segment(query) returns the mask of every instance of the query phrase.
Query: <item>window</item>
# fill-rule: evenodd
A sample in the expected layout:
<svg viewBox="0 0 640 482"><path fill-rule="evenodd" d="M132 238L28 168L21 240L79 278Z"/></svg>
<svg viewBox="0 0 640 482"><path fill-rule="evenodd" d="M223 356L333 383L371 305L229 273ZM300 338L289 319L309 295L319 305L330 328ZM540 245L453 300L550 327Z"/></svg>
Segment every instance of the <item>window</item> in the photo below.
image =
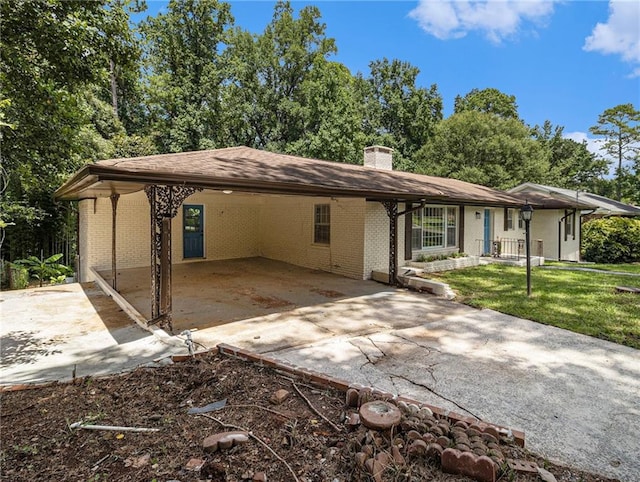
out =
<svg viewBox="0 0 640 482"><path fill-rule="evenodd" d="M575 216L574 212L570 213L565 212L565 217L564 221L565 229L565 242L570 235L575 240Z"/></svg>
<svg viewBox="0 0 640 482"><path fill-rule="evenodd" d="M504 210L504 231L513 230L514 228L514 209L510 209L506 208Z"/></svg>
<svg viewBox="0 0 640 482"><path fill-rule="evenodd" d="M412 217L412 249L421 250L421 249L454 247L457 245L457 207L427 206L420 210L413 212Z"/></svg>
<svg viewBox="0 0 640 482"><path fill-rule="evenodd" d="M330 204L319 204L315 205L314 222L314 243L321 244L330 244Z"/></svg>

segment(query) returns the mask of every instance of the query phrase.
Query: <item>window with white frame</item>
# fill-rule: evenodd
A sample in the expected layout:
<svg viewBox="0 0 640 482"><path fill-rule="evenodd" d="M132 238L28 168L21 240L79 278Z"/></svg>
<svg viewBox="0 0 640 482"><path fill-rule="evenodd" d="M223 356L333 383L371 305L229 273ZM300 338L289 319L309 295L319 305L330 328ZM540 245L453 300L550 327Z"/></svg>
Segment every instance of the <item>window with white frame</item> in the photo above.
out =
<svg viewBox="0 0 640 482"><path fill-rule="evenodd" d="M514 209L507 209L506 212L507 217L506 220L506 230L513 230L514 228Z"/></svg>
<svg viewBox="0 0 640 482"><path fill-rule="evenodd" d="M318 204L314 206L314 243L319 244L330 244L330 204Z"/></svg>
<svg viewBox="0 0 640 482"><path fill-rule="evenodd" d="M457 208L453 206L427 206L422 209L413 212L412 217L412 249L417 250L440 248L453 247L457 246L457 231L458 227L457 220Z"/></svg>

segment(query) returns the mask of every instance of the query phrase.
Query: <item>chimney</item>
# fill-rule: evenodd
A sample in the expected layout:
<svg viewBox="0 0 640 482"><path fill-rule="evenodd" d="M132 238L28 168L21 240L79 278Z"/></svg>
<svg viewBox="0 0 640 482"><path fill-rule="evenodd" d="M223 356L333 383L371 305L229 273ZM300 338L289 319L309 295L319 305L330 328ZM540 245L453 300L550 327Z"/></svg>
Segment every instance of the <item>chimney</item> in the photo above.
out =
<svg viewBox="0 0 640 482"><path fill-rule="evenodd" d="M369 146L364 149L364 166L382 170L392 170L392 157L393 149L382 146Z"/></svg>

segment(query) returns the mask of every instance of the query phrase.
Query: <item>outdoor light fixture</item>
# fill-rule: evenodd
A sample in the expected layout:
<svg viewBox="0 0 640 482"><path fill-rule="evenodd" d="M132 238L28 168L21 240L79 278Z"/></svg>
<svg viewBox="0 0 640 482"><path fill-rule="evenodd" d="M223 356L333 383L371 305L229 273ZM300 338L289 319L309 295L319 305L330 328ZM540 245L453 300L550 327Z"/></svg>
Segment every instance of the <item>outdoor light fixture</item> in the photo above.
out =
<svg viewBox="0 0 640 482"><path fill-rule="evenodd" d="M475 212L475 217L477 220L481 219L481 213L478 211Z"/></svg>
<svg viewBox="0 0 640 482"><path fill-rule="evenodd" d="M533 210L532 206L528 204L528 201L525 201L525 205L521 208L520 215L522 219L525 223L525 238L526 258L527 280L527 296L530 297L531 295L531 266L530 243L530 222L532 219L533 214Z"/></svg>

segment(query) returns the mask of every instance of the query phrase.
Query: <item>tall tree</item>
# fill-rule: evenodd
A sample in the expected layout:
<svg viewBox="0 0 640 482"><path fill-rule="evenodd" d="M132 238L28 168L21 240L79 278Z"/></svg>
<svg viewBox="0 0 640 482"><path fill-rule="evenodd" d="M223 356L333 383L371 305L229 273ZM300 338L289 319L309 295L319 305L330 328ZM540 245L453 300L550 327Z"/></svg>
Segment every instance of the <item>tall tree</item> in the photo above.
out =
<svg viewBox="0 0 640 482"><path fill-rule="evenodd" d="M571 189L586 190L594 193L601 184L600 180L608 171L608 164L606 160L598 157L588 150L586 141L579 143L563 137L563 126L554 126L547 119L542 126L535 126L532 131L534 137L545 149L549 150L549 156L550 169L547 181L555 186Z"/></svg>
<svg viewBox="0 0 640 482"><path fill-rule="evenodd" d="M501 189L507 189L524 182L544 182L548 179L549 165L549 152L531 137L530 129L518 120L511 118L506 119L497 115L470 110L452 115L438 124L434 135L416 155L417 171L427 174L453 178Z"/></svg>
<svg viewBox="0 0 640 482"><path fill-rule="evenodd" d="M613 158L617 160L616 175L616 199L621 201L622 197L623 178L626 176L623 164L626 161L635 161L640 153L640 111L634 108L633 104L629 103L616 106L606 110L599 116L597 124L591 127L590 131L595 135L604 137L603 149Z"/></svg>
<svg viewBox="0 0 640 482"><path fill-rule="evenodd" d="M310 6L302 8L296 17L289 2L279 2L275 5L273 19L261 35L253 35L238 28L234 31L227 54L229 59L231 83L225 93L225 109L228 119L227 135L231 142L275 150L287 150L291 143L300 143L308 133L308 129L316 129L321 119L311 119L311 110L326 111L327 103L341 96L335 91L341 87L333 83L332 77L344 75L330 63L327 57L336 52L334 40L325 36L326 25L320 21L321 15L317 7ZM316 94L309 88L312 83L320 89Z"/></svg>
<svg viewBox="0 0 640 482"><path fill-rule="evenodd" d="M0 98L11 101L5 108L6 121L14 128L2 128L2 165L7 174L7 186L2 201L2 212L16 224L7 230L7 241L4 248L12 259L49 250L49 242L65 224L66 208L53 204L52 193L68 175L93 156L87 154L87 125L91 125L91 113L86 104L86 92L96 85L107 82L110 59L126 57L132 45L127 41L129 25L120 13L123 4L107 1L84 2L80 1L45 0L39 1L0 1L0 16L2 35L0 78L1 91Z"/></svg>
<svg viewBox="0 0 640 482"><path fill-rule="evenodd" d="M399 161L399 168L412 171L414 167L410 160L418 149L431 137L437 124L442 118L442 98L435 83L429 88L417 87L416 82L420 70L409 63L395 59L391 61L385 58L370 63L370 76L365 78L360 74L358 82L365 117L363 128L369 143L381 143L396 149L396 157Z"/></svg>
<svg viewBox="0 0 640 482"><path fill-rule="evenodd" d="M170 0L168 11L149 18L140 28L146 43L145 61L149 71L147 82L147 98L151 127L157 137L158 148L163 152L177 152L217 147L221 128L220 109L221 89L226 77L221 53L227 38L227 30L233 22L229 4L211 0Z"/></svg>
<svg viewBox="0 0 640 482"><path fill-rule="evenodd" d="M494 88L487 88L481 90L474 88L463 97L457 96L454 103L454 113L459 113L471 110L481 112L494 114L504 118L508 118L519 119L518 114L516 100L515 96L506 94Z"/></svg>

